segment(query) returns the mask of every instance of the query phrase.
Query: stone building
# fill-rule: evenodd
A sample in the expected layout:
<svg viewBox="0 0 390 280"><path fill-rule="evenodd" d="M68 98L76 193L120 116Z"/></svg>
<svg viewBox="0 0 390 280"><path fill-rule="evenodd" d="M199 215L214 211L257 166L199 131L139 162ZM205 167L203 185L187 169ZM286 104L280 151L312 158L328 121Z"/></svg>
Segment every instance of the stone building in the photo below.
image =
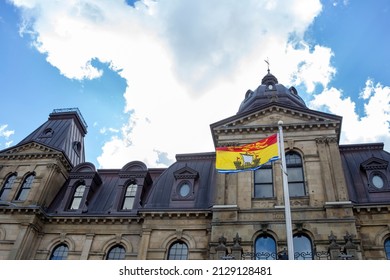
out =
<svg viewBox="0 0 390 280"><path fill-rule="evenodd" d="M286 259L287 243L281 169L279 160L268 164L255 171L225 174L215 170L215 152L180 154L176 156L176 162L167 168L149 168L142 162L131 159L120 169L98 169L84 159L84 140L88 127L78 109L53 110L47 121L16 145L0 151L0 259L81 259L85 260L120 259L201 259ZM268 71L257 90L248 90L235 115L210 125L212 138L216 147L251 143L277 132L279 119L283 121L284 141L290 198L295 259L390 259L390 154L384 150L382 143L368 143L349 145L339 145L342 117L309 109L294 87L286 88Z"/></svg>

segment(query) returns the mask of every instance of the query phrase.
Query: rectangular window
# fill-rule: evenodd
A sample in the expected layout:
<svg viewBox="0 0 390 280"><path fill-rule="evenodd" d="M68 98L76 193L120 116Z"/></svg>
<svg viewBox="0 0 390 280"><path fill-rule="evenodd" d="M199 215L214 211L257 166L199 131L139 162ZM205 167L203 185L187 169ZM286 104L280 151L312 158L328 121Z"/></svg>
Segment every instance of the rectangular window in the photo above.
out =
<svg viewBox="0 0 390 280"><path fill-rule="evenodd" d="M269 198L274 196L273 185L273 175L271 162L262 166L261 168L254 171L254 197L257 198Z"/></svg>

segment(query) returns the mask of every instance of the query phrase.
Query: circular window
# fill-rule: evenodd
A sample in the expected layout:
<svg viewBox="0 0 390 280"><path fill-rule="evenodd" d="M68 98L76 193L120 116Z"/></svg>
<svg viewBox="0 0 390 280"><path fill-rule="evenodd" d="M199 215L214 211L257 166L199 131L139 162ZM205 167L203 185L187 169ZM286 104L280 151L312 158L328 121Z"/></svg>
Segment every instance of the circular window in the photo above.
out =
<svg viewBox="0 0 390 280"><path fill-rule="evenodd" d="M184 183L180 186L179 191L179 193L181 197L185 197L189 195L190 191L190 185L188 183Z"/></svg>
<svg viewBox="0 0 390 280"><path fill-rule="evenodd" d="M372 178L372 182L373 186L380 189L381 188L384 186L384 182L383 178L379 175L374 175Z"/></svg>

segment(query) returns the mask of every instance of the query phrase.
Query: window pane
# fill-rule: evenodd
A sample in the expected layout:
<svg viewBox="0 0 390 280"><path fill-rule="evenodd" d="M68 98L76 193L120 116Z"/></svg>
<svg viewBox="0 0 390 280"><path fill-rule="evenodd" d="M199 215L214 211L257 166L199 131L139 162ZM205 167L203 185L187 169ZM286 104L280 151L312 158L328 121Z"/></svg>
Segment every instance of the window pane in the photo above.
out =
<svg viewBox="0 0 390 280"><path fill-rule="evenodd" d="M257 184L259 185L255 185L254 193L254 197L257 198L273 197L273 185L271 184Z"/></svg>
<svg viewBox="0 0 390 280"><path fill-rule="evenodd" d="M268 169L261 169L261 168L255 171L255 183L272 183L272 169L266 168Z"/></svg>
<svg viewBox="0 0 390 280"><path fill-rule="evenodd" d="M302 183L289 183L288 185L289 191L289 195L292 196L305 196L304 184Z"/></svg>
<svg viewBox="0 0 390 280"><path fill-rule="evenodd" d="M137 189L137 185L136 184L132 184L128 186L127 186L125 195L122 206L122 210L125 210L132 209L134 205L135 197Z"/></svg>
<svg viewBox="0 0 390 280"><path fill-rule="evenodd" d="M303 235L299 235L301 236L295 236L293 237L294 255L294 259L297 260L312 260L313 258L311 242L309 238Z"/></svg>
<svg viewBox="0 0 390 280"><path fill-rule="evenodd" d="M73 210L79 209L81 203L81 199L83 198L78 197L74 197L74 198L71 205L70 209Z"/></svg>
<svg viewBox="0 0 390 280"><path fill-rule="evenodd" d="M122 209L126 210L134 208L133 207L134 201L134 197L125 197Z"/></svg>
<svg viewBox="0 0 390 280"><path fill-rule="evenodd" d="M389 261L390 259L390 238L386 240L385 243L385 251L386 257Z"/></svg>
<svg viewBox="0 0 390 280"><path fill-rule="evenodd" d="M302 161L300 155L296 153L291 153L286 155L286 164L289 165L301 165L302 163Z"/></svg>
<svg viewBox="0 0 390 280"><path fill-rule="evenodd" d="M276 243L274 239L272 237L263 235L257 238L255 244L255 250L256 260L275 260L276 258Z"/></svg>
<svg viewBox="0 0 390 280"><path fill-rule="evenodd" d="M131 185L130 185L127 187L125 196L135 196L137 188L137 185L133 184Z"/></svg>
<svg viewBox="0 0 390 280"><path fill-rule="evenodd" d="M70 208L72 210L76 210L80 208L82 199L86 188L85 185L79 185L76 189L74 194L72 202Z"/></svg>
<svg viewBox="0 0 390 280"><path fill-rule="evenodd" d="M123 260L125 257L125 248L121 245L117 245L110 249L109 253L108 254L106 259L109 260Z"/></svg>
<svg viewBox="0 0 390 280"><path fill-rule="evenodd" d="M175 242L170 248L168 254L168 260L187 260L188 256L188 249L187 245L183 242L179 241L180 242Z"/></svg>
<svg viewBox="0 0 390 280"><path fill-rule="evenodd" d="M17 197L16 200L22 200L20 201L26 200L27 196L32 185L32 183L35 177L34 175L29 175L24 181Z"/></svg>
<svg viewBox="0 0 390 280"><path fill-rule="evenodd" d="M6 200L16 178L16 175L12 175L10 176L9 176L7 180L6 180L0 193L0 200Z"/></svg>
<svg viewBox="0 0 390 280"><path fill-rule="evenodd" d="M303 181L303 179L302 168L298 167L294 168L289 168L287 169L288 177L288 182L292 182Z"/></svg>
<svg viewBox="0 0 390 280"><path fill-rule="evenodd" d="M63 260L67 259L68 253L68 249L67 245L63 244L62 244L58 246L57 245L53 251L50 257L50 260Z"/></svg>

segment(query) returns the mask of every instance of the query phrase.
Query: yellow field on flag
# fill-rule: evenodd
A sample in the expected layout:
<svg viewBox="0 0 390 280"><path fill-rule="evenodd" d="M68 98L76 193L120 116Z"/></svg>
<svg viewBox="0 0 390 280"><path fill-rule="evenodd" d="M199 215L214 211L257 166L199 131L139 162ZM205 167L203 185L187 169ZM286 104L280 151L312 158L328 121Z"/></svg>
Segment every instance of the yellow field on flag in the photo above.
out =
<svg viewBox="0 0 390 280"><path fill-rule="evenodd" d="M258 168L262 165L270 161L275 160L279 158L278 141L277 133L266 138L253 143L248 144L240 146L220 147L216 148L216 169L220 172L237 172L250 170L254 170Z"/></svg>

